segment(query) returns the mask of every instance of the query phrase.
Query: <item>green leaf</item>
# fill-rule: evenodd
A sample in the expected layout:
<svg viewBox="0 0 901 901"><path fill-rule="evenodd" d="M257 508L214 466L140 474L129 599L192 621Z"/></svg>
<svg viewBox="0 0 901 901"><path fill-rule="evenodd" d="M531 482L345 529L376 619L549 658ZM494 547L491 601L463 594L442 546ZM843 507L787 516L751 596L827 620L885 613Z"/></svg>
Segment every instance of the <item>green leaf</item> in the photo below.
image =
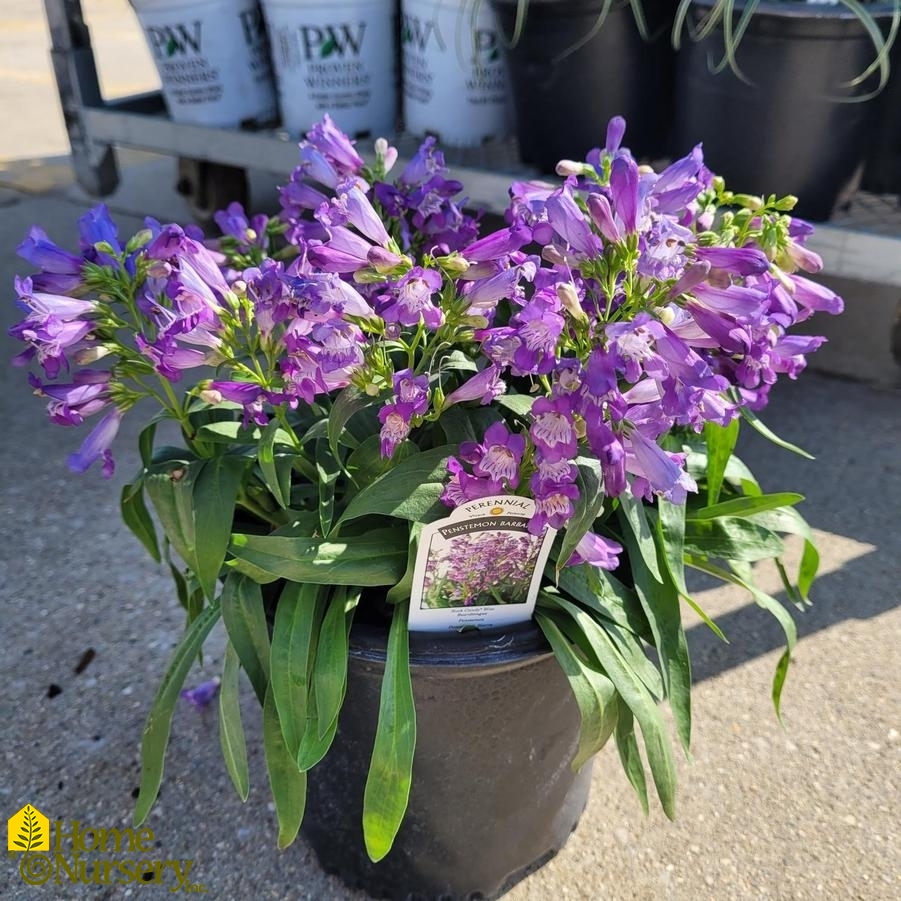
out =
<svg viewBox="0 0 901 901"><path fill-rule="evenodd" d="M711 505L716 503L720 494L727 465L736 444L740 428L739 419L735 419L726 426L722 426L708 421L704 428L704 438L707 449L707 502Z"/></svg>
<svg viewBox="0 0 901 901"><path fill-rule="evenodd" d="M662 554L667 569L680 594L709 628L723 641L728 640L716 624L690 594L686 586L684 568L684 539L686 511L684 506L672 503L661 497L658 501L657 526Z"/></svg>
<svg viewBox="0 0 901 901"><path fill-rule="evenodd" d="M575 550L577 545L591 528L595 520L602 510L605 498L603 484L603 475L598 461L579 457L576 462L578 471L577 484L579 491L579 498L575 506L574 514L566 526L557 560L557 571L558 575Z"/></svg>
<svg viewBox="0 0 901 901"><path fill-rule="evenodd" d="M277 604L270 654L270 691L277 710L286 748L296 766L297 753L306 728L309 685L309 679L315 657L318 632L325 605L325 598L318 585L289 582L284 588Z"/></svg>
<svg viewBox="0 0 901 901"><path fill-rule="evenodd" d="M643 503L626 492L620 498L620 518L623 523L623 539L629 554L636 591L646 614L654 639L654 644L660 659L660 669L680 739L686 752L690 743L691 719L691 672L687 643L682 626L678 590L664 565L661 569L657 543L664 544L657 530L652 531L648 525Z"/></svg>
<svg viewBox="0 0 901 901"><path fill-rule="evenodd" d="M313 689L315 694L318 722L318 737L322 739L331 725L336 721L343 702L347 680L349 627L347 622L352 619L353 613L360 596L359 590L351 594L340 587L335 590L322 622L316 658L313 669Z"/></svg>
<svg viewBox="0 0 901 901"><path fill-rule="evenodd" d="M423 528L422 524L413 522L410 527L407 567L401 580L389 589L386 596L387 603L396 604L404 600L409 599L411 595L420 535Z"/></svg>
<svg viewBox="0 0 901 901"><path fill-rule="evenodd" d="M232 570L226 577L221 596L222 617L231 643L261 705L264 701L269 678L270 641L260 584Z"/></svg>
<svg viewBox="0 0 901 901"><path fill-rule="evenodd" d="M820 558L810 526L799 512L791 507L750 516L752 521L763 527L772 531L798 535L804 539L804 547L796 579L798 590L803 601L810 604L808 594L818 572Z"/></svg>
<svg viewBox="0 0 901 901"><path fill-rule="evenodd" d="M407 531L403 527L373 530L361 536L350 536L332 540L270 535L233 535L230 550L236 559L233 563L234 568L255 578L260 573L294 582L333 585L351 585L360 587L395 584L403 575L407 557Z"/></svg>
<svg viewBox="0 0 901 901"><path fill-rule="evenodd" d="M558 608L573 619L589 643L601 668L613 683L617 691L640 724L649 764L661 804L667 816L672 820L675 815L675 770L662 716L654 699L632 669L626 664L604 627L588 613L559 597L557 601Z"/></svg>
<svg viewBox="0 0 901 901"><path fill-rule="evenodd" d="M210 598L215 595L219 576L228 548L237 496L246 467L246 459L229 456L218 456L210 459L199 473L194 484L192 498L196 535L198 539L195 546L196 574L206 596Z"/></svg>
<svg viewBox="0 0 901 901"><path fill-rule="evenodd" d="M315 463L318 478L319 514L321 530L323 535L329 535L333 519L335 492L334 488L341 471L338 462L329 451L325 441L317 441Z"/></svg>
<svg viewBox="0 0 901 901"><path fill-rule="evenodd" d="M144 501L142 485L140 481L136 483L124 486L120 498L120 509L123 520L127 526L142 544L151 556L158 564L162 561L155 526Z"/></svg>
<svg viewBox="0 0 901 901"><path fill-rule="evenodd" d="M791 659L791 654L797 642L797 630L796 625L790 614L778 600L760 589L754 583L750 568L741 574L736 571L730 572L705 560L689 557L686 561L693 567L727 582L738 585L749 592L757 605L771 613L781 626L786 638L786 650L776 667L772 687L772 698L777 716L781 718L781 695Z"/></svg>
<svg viewBox="0 0 901 901"><path fill-rule="evenodd" d="M633 496L630 492L626 491L620 497L620 518L628 528L624 528L624 537L628 539L629 535L633 536L634 553L630 551L630 559L640 559L651 575L659 582L663 581L657 558L656 546L648 520L644 503ZM639 564L635 562L632 569L640 568Z"/></svg>
<svg viewBox="0 0 901 901"><path fill-rule="evenodd" d="M372 435L361 443L349 456L345 465L346 470L357 486L363 489L406 458L419 453L419 449L414 442L406 440L400 443L395 449L394 453L390 459L382 458L380 449L381 441L379 435Z"/></svg>
<svg viewBox="0 0 901 901"><path fill-rule="evenodd" d="M153 461L153 448L156 431L156 421L151 421L141 432L138 439L138 447L143 466L148 469Z"/></svg>
<svg viewBox="0 0 901 901"><path fill-rule="evenodd" d="M525 418L529 416L536 396L519 394L503 394L496 398L494 403L500 406L504 407L520 417Z"/></svg>
<svg viewBox="0 0 901 901"><path fill-rule="evenodd" d="M168 541L186 564L192 569L196 568L195 545L195 527L192 500L195 481L204 468L206 461L195 461L187 464L169 463L163 471L148 474L144 481L146 490Z"/></svg>
<svg viewBox="0 0 901 901"><path fill-rule="evenodd" d="M729 517L722 517L712 520L686 520L685 552L696 556L741 561L754 561L779 557L784 551L784 544L777 534L748 519Z"/></svg>
<svg viewBox="0 0 901 901"><path fill-rule="evenodd" d="M449 510L439 500L448 478L447 459L458 451L456 447L447 445L407 457L356 495L350 502L337 524L365 515L380 514L422 523L428 523L446 516Z"/></svg>
<svg viewBox="0 0 901 901"><path fill-rule="evenodd" d="M796 504L804 500L803 495L785 492L781 493L739 497L699 509L688 509L685 515L687 519L698 521L712 519L727 516L738 516L742 517L769 510Z"/></svg>
<svg viewBox="0 0 901 901"><path fill-rule="evenodd" d="M219 719L220 745L228 774L241 800L246 801L249 794L249 777L245 739L240 710L239 681L240 664L238 655L231 643L227 644L219 694Z"/></svg>
<svg viewBox="0 0 901 901"><path fill-rule="evenodd" d="M816 459L813 456L799 447L783 439L778 436L758 418L754 412L745 406L741 406L740 409L741 414L757 432L770 441L780 447L790 451L810 460Z"/></svg>
<svg viewBox="0 0 901 901"><path fill-rule="evenodd" d="M258 453L258 460L263 479L279 506L283 509L288 507L290 500L290 456L287 460L288 465L276 466L275 443L281 436L288 437L286 432L280 429L278 421L274 419L264 429L260 439Z"/></svg>
<svg viewBox="0 0 901 901"><path fill-rule="evenodd" d="M349 385L339 394L335 400L328 418L328 426L327 430L330 449L335 459L339 459L338 445L348 423L355 414L377 402L375 398L369 396L352 385Z"/></svg>
<svg viewBox="0 0 901 901"><path fill-rule="evenodd" d="M219 602L215 601L203 611L187 630L175 651L154 699L143 733L141 749L142 768L139 794L134 813L134 825L139 826L144 822L157 797L162 778L165 755L170 733L172 715L185 679L207 636L220 615Z"/></svg>
<svg viewBox="0 0 901 901"><path fill-rule="evenodd" d="M634 728L634 716L622 698L617 697L618 713L615 735L616 745L622 766L640 801L645 815L649 814L649 806L646 779L637 739Z"/></svg>
<svg viewBox="0 0 901 901"><path fill-rule="evenodd" d="M416 739L416 720L409 661L409 638L407 628L408 603L395 605L389 634L386 663L382 684L376 737L364 794L363 827L365 846L371 861L377 862L386 856L392 846L406 811L412 779L412 768Z"/></svg>
<svg viewBox="0 0 901 901"><path fill-rule="evenodd" d="M535 619L548 641L564 674L568 680L581 716L579 744L571 766L576 772L603 747L615 729L617 713L616 692L612 682L604 675L588 667L578 656L567 639L549 616L537 612Z"/></svg>
<svg viewBox="0 0 901 901"><path fill-rule="evenodd" d="M297 837L305 810L307 782L306 774L298 769L296 762L285 743L274 699L270 690L266 695L263 712L263 730L264 748L268 774L278 822L278 847L281 851L291 845Z"/></svg>
<svg viewBox="0 0 901 901"><path fill-rule="evenodd" d="M221 420L204 424L197 429L197 438L204 442L218 444L256 445L260 439L261 429L257 426L244 427L240 420Z"/></svg>

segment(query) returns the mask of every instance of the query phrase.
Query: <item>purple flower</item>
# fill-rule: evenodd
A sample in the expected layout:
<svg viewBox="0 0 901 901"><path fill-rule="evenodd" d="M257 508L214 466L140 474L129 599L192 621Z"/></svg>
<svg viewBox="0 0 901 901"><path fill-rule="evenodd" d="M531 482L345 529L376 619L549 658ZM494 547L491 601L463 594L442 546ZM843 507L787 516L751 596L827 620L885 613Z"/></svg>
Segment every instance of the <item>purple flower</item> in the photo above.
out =
<svg viewBox="0 0 901 901"><path fill-rule="evenodd" d="M187 701L194 707L199 710L206 708L214 698L218 690L220 684L220 680L217 676L212 679L201 683L191 689L183 689L180 693L181 697Z"/></svg>
<svg viewBox="0 0 901 901"><path fill-rule="evenodd" d="M696 246L693 251L693 255L697 260L707 262L711 269L716 269L744 276L764 273L769 270L770 262L764 253L755 247L710 247Z"/></svg>
<svg viewBox="0 0 901 901"><path fill-rule="evenodd" d="M568 397L558 397L552 400L544 397L538 397L533 404L531 413L533 421L529 429L530 438L544 461L550 463L562 460L570 460L576 456L577 438Z"/></svg>
<svg viewBox="0 0 901 901"><path fill-rule="evenodd" d="M264 427L270 422L264 411L264 405L270 402L278 402L281 398L273 396L259 385L252 382L244 382L215 380L208 383L203 393L204 398L211 403L218 403L224 400L239 404L244 408L243 422L246 428L251 422Z"/></svg>
<svg viewBox="0 0 901 901"><path fill-rule="evenodd" d="M336 195L316 211L316 219L327 227L342 226L349 223L376 245L387 245L390 239L382 221L366 196L356 184L346 183L340 186Z"/></svg>
<svg viewBox="0 0 901 901"><path fill-rule="evenodd" d="M48 413L52 421L62 425L76 426L82 424L85 418L105 408L110 402L110 371L80 370L73 375L72 382L67 384L47 384L30 374L29 382L35 389L35 394L48 397Z"/></svg>
<svg viewBox="0 0 901 901"><path fill-rule="evenodd" d="M619 543L588 531L578 543L575 550L565 565L572 566L587 563L606 570L615 570L619 564L618 555L622 553L623 549Z"/></svg>
<svg viewBox="0 0 901 901"><path fill-rule="evenodd" d="M575 202L570 188L566 185L554 193L547 199L547 208L548 220L554 229L572 249L585 256L591 258L600 254L603 248L601 241L592 231L582 211Z"/></svg>
<svg viewBox="0 0 901 901"><path fill-rule="evenodd" d="M498 259L520 249L531 241L533 231L527 226L520 223L510 227L500 229L481 239L470 244L461 251L462 255L468 260L474 262L484 262Z"/></svg>
<svg viewBox="0 0 901 901"><path fill-rule="evenodd" d="M29 229L26 237L17 248L18 255L43 272L31 277L36 283L36 290L55 292L66 292L74 290L82 284L82 269L84 262L82 256L65 251L49 238L44 230L35 225Z"/></svg>
<svg viewBox="0 0 901 901"><path fill-rule="evenodd" d="M483 406L489 404L497 397L503 394L506 389L505 383L500 379L498 368L494 365L489 365L481 372L469 379L462 385L446 397L444 405L445 408L457 403L478 399Z"/></svg>
<svg viewBox="0 0 901 901"><path fill-rule="evenodd" d="M574 503L579 497L578 487L571 483L547 481L541 478L536 472L529 481L536 504L536 511L530 520L528 529L531 534L541 534L547 526L558 529L563 527L571 519L574 512Z"/></svg>
<svg viewBox="0 0 901 901"><path fill-rule="evenodd" d="M503 423L495 423L486 430L483 441L480 445L465 443L461 445L461 456L473 462L473 472L478 476L485 477L495 482L508 485L512 488L517 488L519 481L519 470L526 447L526 441L524 436L510 432Z"/></svg>
<svg viewBox="0 0 901 901"><path fill-rule="evenodd" d="M336 171L345 176L358 173L363 168L364 162L354 149L353 144L349 137L338 128L327 112L323 117L306 135L307 142L314 147L326 158Z"/></svg>
<svg viewBox="0 0 901 901"><path fill-rule="evenodd" d="M504 489L502 483L489 477L476 477L467 473L462 464L455 457L449 457L447 465L448 470L451 476L441 496L441 502L450 507L456 507L463 503L502 493Z"/></svg>
<svg viewBox="0 0 901 901"><path fill-rule="evenodd" d="M618 155L614 160L611 167L610 184L612 206L621 222L626 233L633 233L637 231L640 211L639 206L639 177L637 165L631 156Z"/></svg>
<svg viewBox="0 0 901 901"><path fill-rule="evenodd" d="M626 469L637 477L633 482L633 493L638 497L650 497L655 494L666 498L675 504L684 504L688 491L697 491L697 485L689 474L683 469L684 455L667 453L653 441L645 437L639 429L632 429L626 437Z"/></svg>
<svg viewBox="0 0 901 901"><path fill-rule="evenodd" d="M111 478L115 467L110 447L117 434L123 413L113 407L98 423L82 444L78 451L68 456L68 466L73 472L83 473L97 460L103 460L102 470L104 478Z"/></svg>
<svg viewBox="0 0 901 901"><path fill-rule="evenodd" d="M396 322L406 326L418 325L421 319L431 331L438 329L443 322L444 314L431 298L440 290L443 282L441 274L436 270L414 267L379 297L379 308L382 318L389 323Z"/></svg>

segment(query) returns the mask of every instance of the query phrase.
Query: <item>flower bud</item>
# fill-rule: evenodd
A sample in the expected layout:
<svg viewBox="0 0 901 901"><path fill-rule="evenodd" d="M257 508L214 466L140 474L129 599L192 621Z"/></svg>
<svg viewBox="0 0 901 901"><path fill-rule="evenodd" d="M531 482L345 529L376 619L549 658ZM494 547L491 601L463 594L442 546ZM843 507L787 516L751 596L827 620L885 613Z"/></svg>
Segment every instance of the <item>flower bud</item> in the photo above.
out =
<svg viewBox="0 0 901 901"><path fill-rule="evenodd" d="M172 271L171 265L167 262L163 260L152 260L149 265L147 271L147 275L152 278L158 278L163 279L168 278Z"/></svg>
<svg viewBox="0 0 901 901"><path fill-rule="evenodd" d="M588 319L587 315L581 306L578 293L574 285L570 282L558 282L555 287L556 293L558 298L564 307L576 321L586 322Z"/></svg>
<svg viewBox="0 0 901 901"><path fill-rule="evenodd" d="M556 173L561 177L576 176L594 174L594 170L589 164L566 159L557 162L555 169Z"/></svg>
<svg viewBox="0 0 901 901"><path fill-rule="evenodd" d="M202 390L198 393L202 400L211 405L216 405L222 402L223 398L221 392L216 389L207 388Z"/></svg>
<svg viewBox="0 0 901 901"><path fill-rule="evenodd" d="M657 317L663 324L668 326L672 324L676 317L675 312L670 305L658 308L657 313Z"/></svg>
<svg viewBox="0 0 901 901"><path fill-rule="evenodd" d="M363 390L366 395L372 397L378 396L380 392L378 386L371 382L367 382L364 386Z"/></svg>
<svg viewBox="0 0 901 901"><path fill-rule="evenodd" d="M462 256L458 252L452 254L439 257L435 260L441 269L450 276L460 276L465 274L469 269L471 264Z"/></svg>
<svg viewBox="0 0 901 901"><path fill-rule="evenodd" d="M475 329L483 329L489 327L489 321L486 317L478 315L467 315L462 320L463 324L467 325Z"/></svg>
<svg viewBox="0 0 901 901"><path fill-rule="evenodd" d="M93 346L82 348L75 353L73 358L78 365L87 365L97 361L108 355L111 351L110 348L104 345L93 345Z"/></svg>

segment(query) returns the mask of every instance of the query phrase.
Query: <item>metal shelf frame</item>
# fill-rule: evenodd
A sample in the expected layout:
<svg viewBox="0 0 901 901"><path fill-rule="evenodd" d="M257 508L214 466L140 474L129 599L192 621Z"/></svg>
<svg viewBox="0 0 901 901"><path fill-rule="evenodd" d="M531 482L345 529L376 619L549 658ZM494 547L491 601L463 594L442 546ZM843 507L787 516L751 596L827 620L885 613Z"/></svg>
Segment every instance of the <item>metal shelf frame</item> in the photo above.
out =
<svg viewBox="0 0 901 901"><path fill-rule="evenodd" d="M284 132L273 129L253 131L175 123L167 116L161 92L151 92L106 102L101 94L89 30L82 13L81 0L43 0L51 37L51 56L69 140L76 180L92 196L107 196L120 184L116 147L154 152L201 164L271 172L284 177L297 163L297 142ZM862 194L848 210L831 223L818 225L810 246L823 256L826 273L901 287L901 205ZM535 177L538 173L516 162L515 144L509 142L469 151L445 151L453 177L464 181L471 205L499 214L506 208L510 179ZM406 147L399 141L402 156Z"/></svg>

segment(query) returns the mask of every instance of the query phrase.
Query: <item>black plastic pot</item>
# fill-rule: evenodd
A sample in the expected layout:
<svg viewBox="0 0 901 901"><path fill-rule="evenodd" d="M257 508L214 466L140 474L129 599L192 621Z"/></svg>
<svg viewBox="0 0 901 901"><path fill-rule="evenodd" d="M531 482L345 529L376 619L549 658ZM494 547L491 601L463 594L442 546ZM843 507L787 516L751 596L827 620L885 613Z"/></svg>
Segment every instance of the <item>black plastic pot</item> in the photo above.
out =
<svg viewBox="0 0 901 901"><path fill-rule="evenodd" d="M666 155L672 118L674 58L669 39L673 4L664 0L646 0L644 8L654 40L646 43L639 34L629 2L617 0L599 29L592 34L603 6L602 0L530 0L520 42L506 49L515 109L521 160L551 173L560 158L582 159L589 150L604 144L607 122L615 115L624 115L628 125L625 142L637 157L654 158ZM512 37L518 0L490 0L497 13L501 34Z"/></svg>
<svg viewBox="0 0 901 901"><path fill-rule="evenodd" d="M727 67L715 74L711 69L723 56L723 35L721 27L701 42L684 41L677 60L676 145L685 149L702 140L707 166L724 177L733 190L755 194L795 194L801 199L794 213L813 220L824 220L850 199L859 181L878 106L875 101L841 102L870 93L879 82L874 77L853 88L847 85L870 64L876 52L860 21L846 7L762 0L736 52L737 65L750 81L746 83ZM712 0L697 0L691 14L696 25L712 6ZM881 23L889 23L890 6L883 4L866 7Z"/></svg>
<svg viewBox="0 0 901 901"><path fill-rule="evenodd" d="M371 627L353 626L347 693L335 741L327 757L309 773L307 809L302 830L326 870L376 897L461 899L494 898L555 855L574 829L585 806L590 782L590 764L577 774L569 767L576 750L580 717L567 682L538 628L531 623L501 631L444 635L411 634L411 661L417 721L417 741L409 809L391 852L376 865L365 854L361 823L364 786L373 744L385 656L386 631Z"/></svg>

